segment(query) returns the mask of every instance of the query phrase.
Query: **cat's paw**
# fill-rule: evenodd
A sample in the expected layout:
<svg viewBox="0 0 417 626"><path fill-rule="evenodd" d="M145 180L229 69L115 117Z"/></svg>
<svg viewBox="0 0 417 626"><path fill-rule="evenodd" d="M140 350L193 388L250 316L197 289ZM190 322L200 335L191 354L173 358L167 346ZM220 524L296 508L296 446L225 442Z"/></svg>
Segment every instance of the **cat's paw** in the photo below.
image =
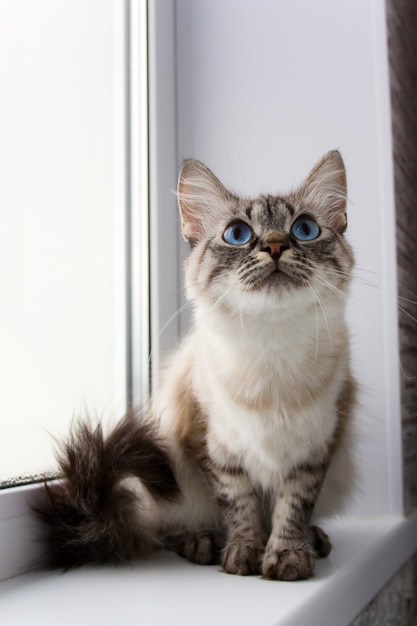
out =
<svg viewBox="0 0 417 626"><path fill-rule="evenodd" d="M245 576L259 574L261 559L264 548L260 546L251 545L238 541L233 541L227 544L223 552L222 565L222 569L227 573Z"/></svg>
<svg viewBox="0 0 417 626"><path fill-rule="evenodd" d="M311 578L314 574L314 564L315 560L313 552L308 548L290 548L279 550L270 550L265 553L262 565L262 575L264 579L274 580L291 581Z"/></svg>
<svg viewBox="0 0 417 626"><path fill-rule="evenodd" d="M196 564L207 565L220 564L220 553L223 543L219 534L214 532L204 530L196 532L185 532L175 537L175 539L171 538L170 545L171 549L175 550L179 555Z"/></svg>

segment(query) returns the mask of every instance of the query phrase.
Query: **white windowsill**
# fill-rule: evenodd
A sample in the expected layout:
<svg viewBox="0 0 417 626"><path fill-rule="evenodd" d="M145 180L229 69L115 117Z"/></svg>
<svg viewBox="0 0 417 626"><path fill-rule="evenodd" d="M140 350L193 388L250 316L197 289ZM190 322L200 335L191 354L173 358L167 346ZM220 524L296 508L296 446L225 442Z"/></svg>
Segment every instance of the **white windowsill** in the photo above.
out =
<svg viewBox="0 0 417 626"><path fill-rule="evenodd" d="M86 568L66 573L28 573L0 583L0 612L2 624L9 626L53 625L68 626L131 624L159 626L170 624L209 626L226 624L230 626L299 626L307 623L311 626L347 626L417 548L417 513L407 519L400 517L383 517L371 519L348 519L333 521L327 525L334 547L329 557L317 563L315 578L309 581L286 583L226 575L217 568L193 565L170 553L157 553L152 558L133 567L111 568Z"/></svg>

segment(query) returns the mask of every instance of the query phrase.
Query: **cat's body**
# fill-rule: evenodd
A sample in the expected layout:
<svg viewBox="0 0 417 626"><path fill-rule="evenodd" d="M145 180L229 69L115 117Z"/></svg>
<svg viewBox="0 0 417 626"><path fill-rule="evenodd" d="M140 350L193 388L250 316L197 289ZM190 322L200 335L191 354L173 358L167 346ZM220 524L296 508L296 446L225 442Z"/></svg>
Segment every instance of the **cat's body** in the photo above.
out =
<svg viewBox="0 0 417 626"><path fill-rule="evenodd" d="M261 574L266 577L286 580L312 576L315 556L326 556L331 546L325 534L310 521L326 472L352 409L354 386L350 373L348 335L344 319L345 297L353 262L351 250L343 236L346 226L346 180L340 153L330 152L322 159L299 189L288 196L260 196L254 199L240 199L230 194L204 165L187 160L180 173L178 194L184 236L192 248L186 267L187 293L195 305L194 326L168 367L161 388L140 420L129 415L107 439L84 425L72 436L61 463L65 481L49 488L49 504L42 514L49 523L50 559L53 565L71 566L91 560L131 560L153 545L167 545L195 563L221 563L226 573ZM150 449L138 460L135 449L148 436Z"/></svg>

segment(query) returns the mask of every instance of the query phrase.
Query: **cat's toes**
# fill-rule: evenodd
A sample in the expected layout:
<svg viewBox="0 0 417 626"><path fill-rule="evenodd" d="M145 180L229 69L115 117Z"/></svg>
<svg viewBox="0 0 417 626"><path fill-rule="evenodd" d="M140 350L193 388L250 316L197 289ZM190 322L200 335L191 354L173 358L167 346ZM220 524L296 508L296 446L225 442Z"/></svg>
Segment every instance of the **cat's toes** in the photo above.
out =
<svg viewBox="0 0 417 626"><path fill-rule="evenodd" d="M272 551L265 554L262 565L262 572L263 578L273 580L291 581L311 578L314 574L314 556L311 550L307 549L293 549L289 548L278 551Z"/></svg>
<svg viewBox="0 0 417 626"><path fill-rule="evenodd" d="M316 526L312 526L311 529L313 536L313 548L317 557L319 558L323 558L327 557L333 547L328 536L320 527Z"/></svg>
<svg viewBox="0 0 417 626"><path fill-rule="evenodd" d="M225 546L223 553L222 564L222 568L226 573L240 575L244 576L258 574L260 571L261 556L263 551L263 547L248 545L241 542L231 542Z"/></svg>
<svg viewBox="0 0 417 626"><path fill-rule="evenodd" d="M220 553L222 545L220 536L216 533L209 531L199 531L197 532L186 532L176 538L171 547L181 556L194 563L204 565L220 564Z"/></svg>

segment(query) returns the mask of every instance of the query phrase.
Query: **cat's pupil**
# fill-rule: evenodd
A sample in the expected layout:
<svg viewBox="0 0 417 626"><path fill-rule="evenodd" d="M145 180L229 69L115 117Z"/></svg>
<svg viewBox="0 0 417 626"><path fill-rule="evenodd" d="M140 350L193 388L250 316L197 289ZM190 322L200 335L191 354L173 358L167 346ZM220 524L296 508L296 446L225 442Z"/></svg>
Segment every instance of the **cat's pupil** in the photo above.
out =
<svg viewBox="0 0 417 626"><path fill-rule="evenodd" d="M305 236L309 236L311 233L311 228L310 224L306 221L303 221L301 227L303 232Z"/></svg>

